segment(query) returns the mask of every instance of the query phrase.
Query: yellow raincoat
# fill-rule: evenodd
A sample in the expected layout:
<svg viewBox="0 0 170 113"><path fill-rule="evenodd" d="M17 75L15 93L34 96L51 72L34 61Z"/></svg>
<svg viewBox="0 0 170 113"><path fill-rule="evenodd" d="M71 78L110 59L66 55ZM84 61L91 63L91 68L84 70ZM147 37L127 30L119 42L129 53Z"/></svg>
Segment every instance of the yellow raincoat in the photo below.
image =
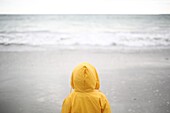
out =
<svg viewBox="0 0 170 113"><path fill-rule="evenodd" d="M88 63L81 63L74 69L71 78L71 85L74 90L74 91L70 93L70 94L64 101L62 107L62 113L111 113L111 111L109 103L107 99L103 93L99 91L100 85L100 83L98 75L96 70L93 66Z"/></svg>

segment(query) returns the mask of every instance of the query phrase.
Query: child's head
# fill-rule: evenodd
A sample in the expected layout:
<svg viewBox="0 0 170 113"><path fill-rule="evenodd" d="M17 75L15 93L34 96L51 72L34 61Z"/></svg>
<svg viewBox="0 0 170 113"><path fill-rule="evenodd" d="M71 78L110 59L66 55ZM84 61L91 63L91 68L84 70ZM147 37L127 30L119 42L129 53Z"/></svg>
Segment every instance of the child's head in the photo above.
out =
<svg viewBox="0 0 170 113"><path fill-rule="evenodd" d="M87 91L91 91L97 89L101 88L100 87L100 83L98 75L96 70L95 67L88 63L85 62L80 64L76 67L75 68L72 73L71 80L71 84L72 88L78 91L86 92Z"/></svg>

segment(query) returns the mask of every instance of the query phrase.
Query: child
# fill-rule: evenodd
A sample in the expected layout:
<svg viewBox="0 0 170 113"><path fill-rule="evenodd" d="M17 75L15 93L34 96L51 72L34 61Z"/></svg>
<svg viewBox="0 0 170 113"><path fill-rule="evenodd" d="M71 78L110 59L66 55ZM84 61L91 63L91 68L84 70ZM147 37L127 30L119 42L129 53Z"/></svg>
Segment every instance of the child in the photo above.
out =
<svg viewBox="0 0 170 113"><path fill-rule="evenodd" d="M62 113L111 113L111 111L109 103L107 99L103 93L99 91L100 85L100 83L98 75L96 70L93 66L88 63L81 63L73 70L71 78L71 85L74 90L74 91L70 93L70 94L64 101L62 107Z"/></svg>

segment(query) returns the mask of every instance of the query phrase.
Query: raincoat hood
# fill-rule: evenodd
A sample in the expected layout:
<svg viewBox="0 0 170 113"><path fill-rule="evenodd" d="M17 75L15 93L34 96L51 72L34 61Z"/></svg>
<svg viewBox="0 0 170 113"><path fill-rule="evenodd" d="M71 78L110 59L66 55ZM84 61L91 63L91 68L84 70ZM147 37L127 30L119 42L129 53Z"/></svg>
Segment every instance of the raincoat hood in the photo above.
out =
<svg viewBox="0 0 170 113"><path fill-rule="evenodd" d="M95 67L88 63L85 62L80 64L76 67L75 68L72 73L71 80L71 84L72 88L76 91L84 91L82 92L97 90L100 88L100 83L97 71L96 71Z"/></svg>

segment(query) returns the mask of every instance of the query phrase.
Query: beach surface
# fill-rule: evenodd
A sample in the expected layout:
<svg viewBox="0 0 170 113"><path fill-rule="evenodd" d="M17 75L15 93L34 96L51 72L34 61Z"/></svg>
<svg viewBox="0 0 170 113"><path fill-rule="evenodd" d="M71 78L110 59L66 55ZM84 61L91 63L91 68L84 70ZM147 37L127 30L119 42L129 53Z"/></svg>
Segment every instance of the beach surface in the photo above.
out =
<svg viewBox="0 0 170 113"><path fill-rule="evenodd" d="M75 50L69 49L62 49L47 51L18 51L0 52L0 113L60 113L63 100L70 92L70 81L71 73L75 66L80 63L85 61L90 63L95 66L99 74L101 83L101 90L107 97L111 105L112 113L170 113L170 48L161 48L159 49L140 49L142 50L135 49L131 50L129 49L115 49L111 50L103 49L105 50L95 49L79 49Z"/></svg>

